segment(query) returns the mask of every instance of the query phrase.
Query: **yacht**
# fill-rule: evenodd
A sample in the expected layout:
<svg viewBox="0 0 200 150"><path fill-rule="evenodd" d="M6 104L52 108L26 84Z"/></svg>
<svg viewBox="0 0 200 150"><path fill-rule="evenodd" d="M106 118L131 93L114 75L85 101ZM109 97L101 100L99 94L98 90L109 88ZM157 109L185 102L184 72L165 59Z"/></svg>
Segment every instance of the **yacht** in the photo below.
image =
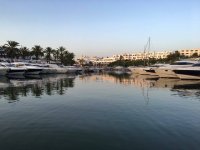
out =
<svg viewBox="0 0 200 150"><path fill-rule="evenodd" d="M159 67L155 69L156 74L160 77L163 78L179 78L175 72L172 70L175 70L177 68L181 68L186 69L184 68L190 67L194 64L199 63L196 61L176 61L176 62L170 65L168 64L169 65Z"/></svg>
<svg viewBox="0 0 200 150"><path fill-rule="evenodd" d="M132 69L133 73L141 75L148 75L157 76L156 72L154 71L158 68L164 66L166 66L166 64L157 64L147 67L140 67L134 68Z"/></svg>
<svg viewBox="0 0 200 150"><path fill-rule="evenodd" d="M175 72L177 76L181 79L188 79L195 80L195 79L199 80L200 78L200 63L198 63L191 66L192 67L182 68L177 68L173 70L174 74Z"/></svg>
<svg viewBox="0 0 200 150"><path fill-rule="evenodd" d="M75 73L83 71L82 68L79 68L75 66L65 66L65 67L67 71L67 73Z"/></svg>
<svg viewBox="0 0 200 150"><path fill-rule="evenodd" d="M118 66L114 68L113 71L114 73L119 75L122 74L132 74L131 70L129 68L121 67L123 66Z"/></svg>
<svg viewBox="0 0 200 150"><path fill-rule="evenodd" d="M56 64L48 64L49 68L51 69L55 69L56 70L55 73L59 74L63 74L67 73L67 68L66 70L65 66L60 66Z"/></svg>
<svg viewBox="0 0 200 150"><path fill-rule="evenodd" d="M23 68L25 71L25 75L36 75L41 73L42 72L42 68L35 66L33 66L33 65L29 63L19 62L10 63L15 66L13 67Z"/></svg>
<svg viewBox="0 0 200 150"><path fill-rule="evenodd" d="M56 74L57 72L58 71L54 68L52 68L48 65L50 64L33 64L33 66L36 66L42 68L41 74Z"/></svg>
<svg viewBox="0 0 200 150"><path fill-rule="evenodd" d="M3 67L8 68L7 73L7 75L24 75L26 70L25 68L16 67L14 64L8 63L1 63L1 66L5 66Z"/></svg>

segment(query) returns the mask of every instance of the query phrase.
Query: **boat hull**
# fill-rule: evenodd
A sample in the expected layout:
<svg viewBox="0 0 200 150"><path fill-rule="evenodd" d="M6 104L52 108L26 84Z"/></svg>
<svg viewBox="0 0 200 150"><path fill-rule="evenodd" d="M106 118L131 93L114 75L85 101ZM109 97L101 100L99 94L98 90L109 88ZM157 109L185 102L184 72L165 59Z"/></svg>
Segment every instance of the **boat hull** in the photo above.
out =
<svg viewBox="0 0 200 150"><path fill-rule="evenodd" d="M37 75L41 73L42 71L42 69L28 69L25 71L25 75Z"/></svg>
<svg viewBox="0 0 200 150"><path fill-rule="evenodd" d="M179 78L176 73L171 70L172 69L162 68L158 68L156 69L155 70L156 74L161 78Z"/></svg>
<svg viewBox="0 0 200 150"><path fill-rule="evenodd" d="M23 69L11 69L8 71L8 75L24 75L25 74L25 70Z"/></svg>
<svg viewBox="0 0 200 150"><path fill-rule="evenodd" d="M200 80L200 70L189 70L185 69L187 70L174 70L174 71L180 79L191 80Z"/></svg>

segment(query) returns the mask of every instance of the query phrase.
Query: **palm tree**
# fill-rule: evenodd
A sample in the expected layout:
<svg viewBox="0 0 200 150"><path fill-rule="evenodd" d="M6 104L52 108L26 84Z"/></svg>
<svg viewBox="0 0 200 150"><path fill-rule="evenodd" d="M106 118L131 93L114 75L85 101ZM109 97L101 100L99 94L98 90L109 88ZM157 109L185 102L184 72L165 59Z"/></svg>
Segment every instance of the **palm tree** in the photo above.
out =
<svg viewBox="0 0 200 150"><path fill-rule="evenodd" d="M43 52L43 48L39 45L34 45L36 46L32 47L32 53L31 51L32 55L33 55L37 58L35 59L38 60L40 56L44 56Z"/></svg>
<svg viewBox="0 0 200 150"><path fill-rule="evenodd" d="M54 50L53 52L54 60L57 61L59 60L60 53L59 50Z"/></svg>
<svg viewBox="0 0 200 150"><path fill-rule="evenodd" d="M63 57L63 61L64 65L70 65L74 64L75 60L74 62L74 55L75 57L74 53L71 53L67 51L65 51Z"/></svg>
<svg viewBox="0 0 200 150"><path fill-rule="evenodd" d="M62 64L64 62L63 58L64 60L64 52L66 49L62 46L61 46L56 50L58 50L60 54L59 58Z"/></svg>
<svg viewBox="0 0 200 150"><path fill-rule="evenodd" d="M51 54L52 54L54 50L50 47L47 47L45 50L45 55L46 53L45 57L47 61L47 63L50 63L51 59Z"/></svg>
<svg viewBox="0 0 200 150"><path fill-rule="evenodd" d="M19 49L20 55L23 59L24 59L29 56L30 56L30 52L28 48L26 47L22 47Z"/></svg>
<svg viewBox="0 0 200 150"><path fill-rule="evenodd" d="M19 43L15 41L7 41L7 44L4 45L6 54L7 56L8 57L12 59L18 56L19 52L19 49L17 48L19 45Z"/></svg>
<svg viewBox="0 0 200 150"><path fill-rule="evenodd" d="M0 46L0 56L1 58L4 57L4 59L6 55L5 50L5 46L3 45L4 46Z"/></svg>

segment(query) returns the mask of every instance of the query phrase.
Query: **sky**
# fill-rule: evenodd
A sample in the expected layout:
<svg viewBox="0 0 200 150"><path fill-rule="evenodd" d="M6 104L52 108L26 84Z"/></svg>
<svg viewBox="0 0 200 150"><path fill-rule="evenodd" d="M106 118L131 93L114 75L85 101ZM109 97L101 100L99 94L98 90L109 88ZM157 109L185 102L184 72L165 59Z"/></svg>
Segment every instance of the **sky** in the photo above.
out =
<svg viewBox="0 0 200 150"><path fill-rule="evenodd" d="M86 55L91 56L111 56L115 54L142 52L149 36L151 37L151 51L158 51L184 49L195 48L200 48L200 0L0 0L0 45L4 44L9 40L13 40L19 42L21 46L26 46L30 48L36 45L40 45L44 48L48 46L55 48L62 46L66 47L70 52L74 52L76 56Z"/></svg>

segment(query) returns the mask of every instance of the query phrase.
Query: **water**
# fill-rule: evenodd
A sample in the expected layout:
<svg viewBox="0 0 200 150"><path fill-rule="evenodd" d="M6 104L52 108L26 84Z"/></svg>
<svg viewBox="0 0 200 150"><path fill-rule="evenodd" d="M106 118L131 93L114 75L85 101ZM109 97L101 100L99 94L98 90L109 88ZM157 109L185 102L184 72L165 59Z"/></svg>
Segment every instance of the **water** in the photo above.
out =
<svg viewBox="0 0 200 150"><path fill-rule="evenodd" d="M122 150L145 149L196 150L200 149L200 81L183 81L175 79L153 79L147 76L134 77L134 76L96 75L71 76L63 75L56 76L31 76L25 79L5 78L0 78L0 150L64 150L68 149L79 150Z"/></svg>

